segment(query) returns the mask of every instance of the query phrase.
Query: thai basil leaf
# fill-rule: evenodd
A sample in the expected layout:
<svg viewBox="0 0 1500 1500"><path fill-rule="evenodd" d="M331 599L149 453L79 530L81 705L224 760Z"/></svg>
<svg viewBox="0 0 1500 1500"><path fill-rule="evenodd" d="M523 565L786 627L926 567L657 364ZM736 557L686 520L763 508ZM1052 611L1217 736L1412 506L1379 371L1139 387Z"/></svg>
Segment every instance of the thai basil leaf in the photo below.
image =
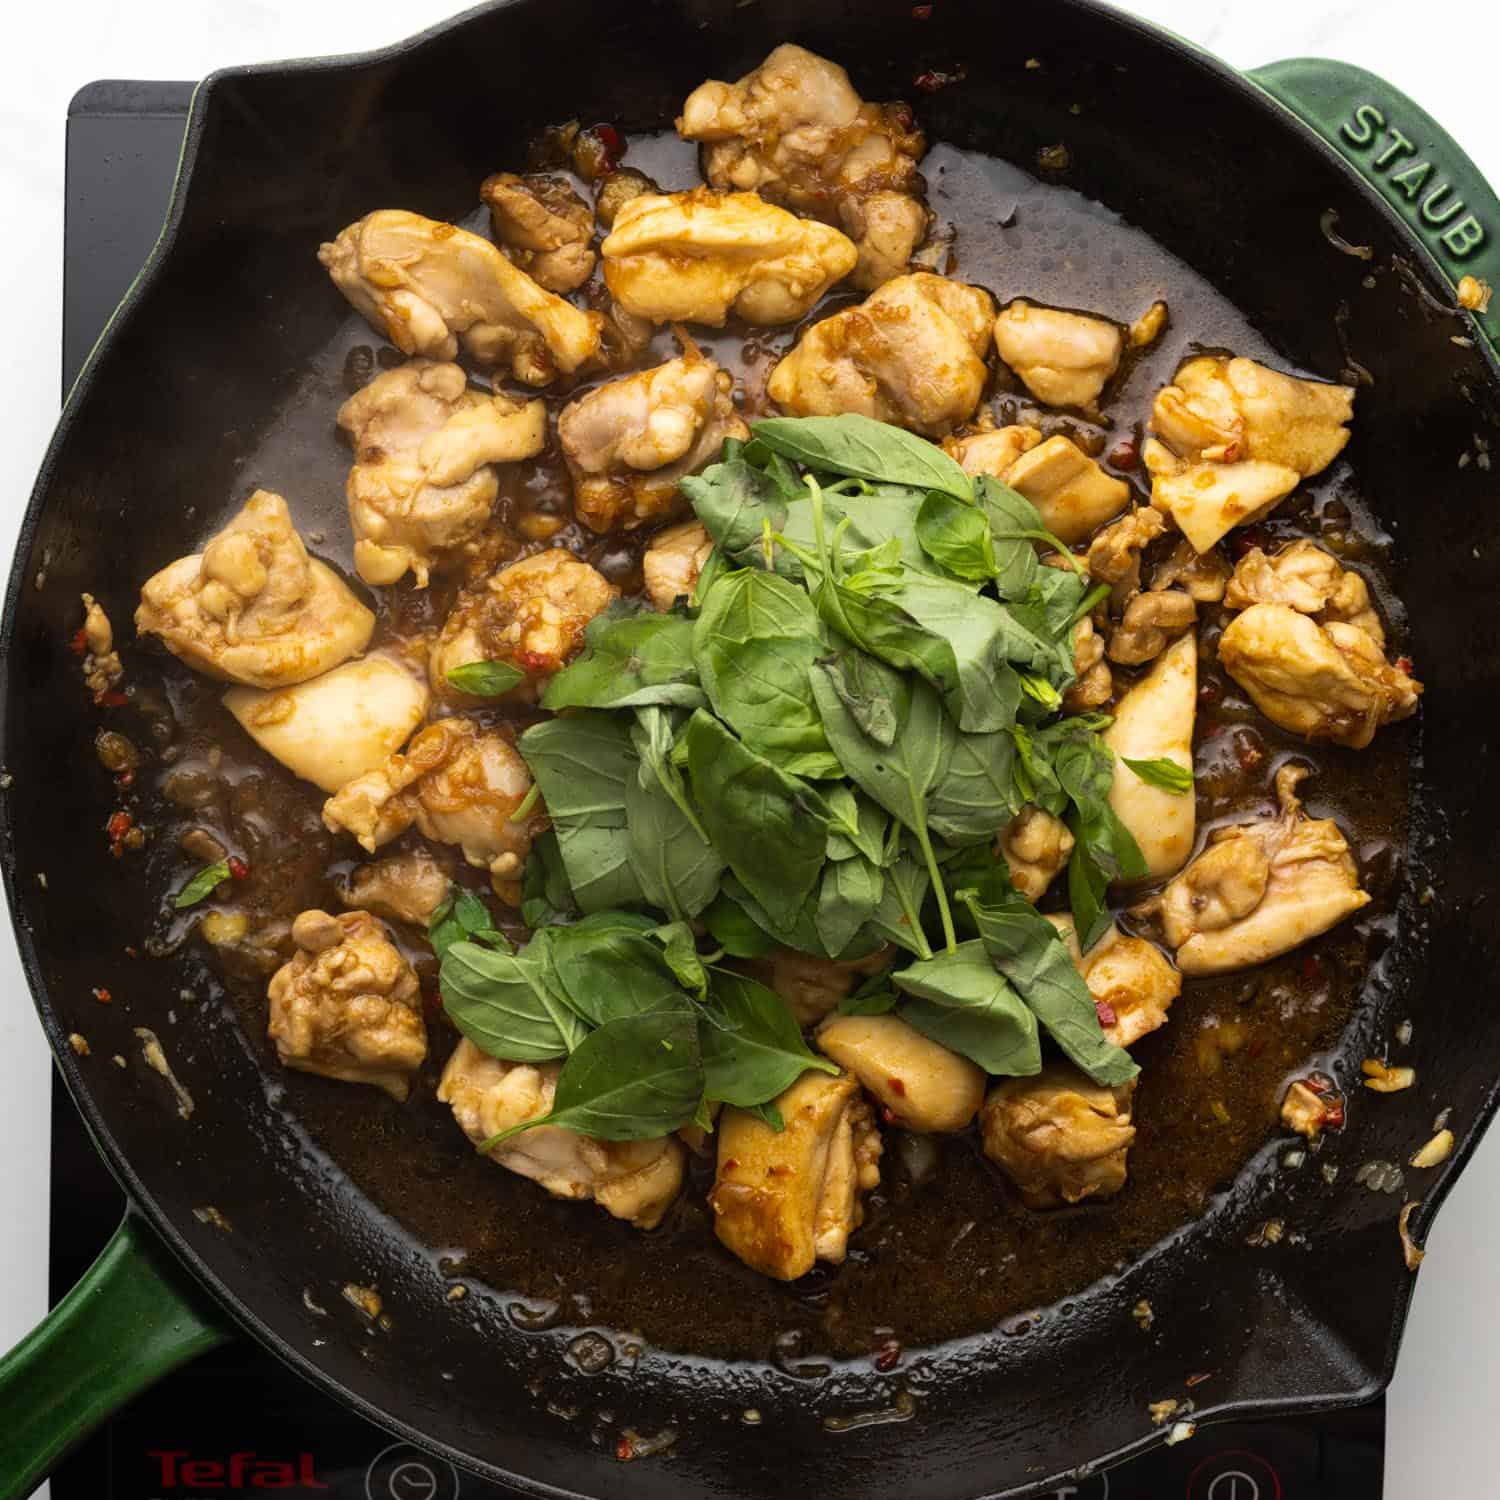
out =
<svg viewBox="0 0 1500 1500"><path fill-rule="evenodd" d="M837 1007L837 1014L848 1016L871 1016L885 1014L895 1008L901 997L892 986L889 973L882 973L870 977L849 995L840 1001Z"/></svg>
<svg viewBox="0 0 1500 1500"><path fill-rule="evenodd" d="M550 945L554 934L565 929L545 928L517 953L496 952L473 941L461 940L448 947L441 964L439 984L446 1012L460 1032L488 1055L514 1061L540 1061L567 1055L581 1044L588 1029L562 992L553 968Z"/></svg>
<svg viewBox="0 0 1500 1500"><path fill-rule="evenodd" d="M703 1027L702 1040L706 1098L742 1107L760 1105L775 1099L809 1069L838 1074L838 1066L808 1051L797 1022L784 1001L770 989L745 976L722 970L714 971L707 1008L716 1023Z"/></svg>
<svg viewBox="0 0 1500 1500"><path fill-rule="evenodd" d="M803 588L757 569L744 569L721 576L704 599L693 632L693 659L713 710L734 729L744 743L791 774L817 778L838 777L841 768L828 746L808 682L809 667L827 649L818 616Z"/></svg>
<svg viewBox="0 0 1500 1500"><path fill-rule="evenodd" d="M1005 1076L1029 1076L1041 1071L1041 1052L1036 1018L995 967L982 942L975 940L894 973L892 978L897 988L913 998L902 1002L900 1016L926 1035L978 1063L988 1073Z"/></svg>
<svg viewBox="0 0 1500 1500"><path fill-rule="evenodd" d="M824 869L814 921L824 948L829 954L842 954L879 908L884 890L884 876L880 866L857 853L852 859L828 863Z"/></svg>
<svg viewBox="0 0 1500 1500"><path fill-rule="evenodd" d="M571 915L574 909L571 892L555 832L550 829L533 839L523 877L520 912L523 923L529 928L536 929L553 923Z"/></svg>
<svg viewBox="0 0 1500 1500"><path fill-rule="evenodd" d="M859 855L882 867L894 860L896 850L887 848L891 822L883 810L845 784L838 783L823 791L830 815L827 856L832 861L847 860Z"/></svg>
<svg viewBox="0 0 1500 1500"><path fill-rule="evenodd" d="M673 730L666 711L655 707L640 709L630 737L640 756L636 775L626 783L625 799L630 867L646 901L680 920L697 916L715 897L726 862L709 841L689 796L680 769L672 762Z"/></svg>
<svg viewBox="0 0 1500 1500"><path fill-rule="evenodd" d="M1106 931L1112 919L1106 900L1108 879L1084 843L1078 840L1075 833L1075 844L1069 858L1067 870L1069 899L1075 930L1079 938L1081 951L1086 952Z"/></svg>
<svg viewBox="0 0 1500 1500"><path fill-rule="evenodd" d="M510 691L525 679L525 671L510 662L497 659L471 662L451 669L446 673L447 682L456 689L471 696L498 697Z"/></svg>
<svg viewBox="0 0 1500 1500"><path fill-rule="evenodd" d="M989 521L985 513L974 505L938 491L931 491L922 502L917 515L916 530L920 545L930 558L954 577L981 584L993 577L996 571L996 559Z"/></svg>
<svg viewBox="0 0 1500 1500"><path fill-rule="evenodd" d="M752 958L766 956L776 948L776 939L738 902L722 890L714 902L701 914L701 919L716 943L731 957Z"/></svg>
<svg viewBox="0 0 1500 1500"><path fill-rule="evenodd" d="M721 551L740 561L749 550L760 546L766 530L780 531L786 516L786 496L776 478L737 455L706 469L700 475L684 476L678 486L689 499L698 518Z"/></svg>
<svg viewBox="0 0 1500 1500"><path fill-rule="evenodd" d="M866 736L880 746L888 747L894 743L899 726L895 708L891 701L889 672L876 659L861 652L846 652L839 658L840 670L829 674L829 681L854 722Z"/></svg>
<svg viewBox="0 0 1500 1500"><path fill-rule="evenodd" d="M588 1035L562 1066L550 1112L501 1132L480 1145L485 1152L518 1134L545 1124L608 1140L636 1140L658 1138L691 1123L698 1110L705 1079L695 1012L684 1008L620 1016Z"/></svg>
<svg viewBox="0 0 1500 1500"><path fill-rule="evenodd" d="M466 888L450 883L449 893L429 917L428 938L440 963L455 943L468 940L480 941L504 951L510 951L511 944L495 927L490 911L481 898Z"/></svg>
<svg viewBox="0 0 1500 1500"><path fill-rule="evenodd" d="M1194 780L1192 770L1166 758L1144 760L1122 757L1122 762L1140 779L1149 785L1177 795L1184 795L1193 792Z"/></svg>
<svg viewBox="0 0 1500 1500"><path fill-rule="evenodd" d="M973 494L972 482L959 465L939 447L904 430L861 415L849 414L831 417L769 418L752 425L754 440L809 469L910 486L923 490L937 490L968 500Z"/></svg>
<svg viewBox="0 0 1500 1500"><path fill-rule="evenodd" d="M917 521L921 492L901 485L875 485L865 494L846 496L823 492L822 501L826 534L838 533L840 557L850 559L869 556L888 548L892 560L917 571L935 571L935 565L924 551L918 536ZM777 530L785 544L773 552L775 571L788 578L803 579L805 566L797 553L817 555L815 512L810 495L804 488L800 496L787 504L784 522ZM751 554L744 560L760 565L764 559Z"/></svg>
<svg viewBox="0 0 1500 1500"><path fill-rule="evenodd" d="M190 908L205 899L225 881L231 879L231 870L227 858L202 868L188 881L174 899L174 907L179 910Z"/></svg>
<svg viewBox="0 0 1500 1500"><path fill-rule="evenodd" d="M992 476L982 475L976 479L976 502L989 521L996 564L993 576L997 593L1004 600L1025 600L1045 569L1040 566L1034 538L1045 530L1040 515L1030 501Z"/></svg>
<svg viewBox="0 0 1500 1500"><path fill-rule="evenodd" d="M1012 734L1003 730L983 735L958 732L944 774L931 791L928 802L929 825L936 834L950 844L966 845L990 841L1025 805L1017 790L1014 775L1016 745Z"/></svg>
<svg viewBox="0 0 1500 1500"><path fill-rule="evenodd" d="M710 839L748 892L778 926L792 923L815 886L825 858L828 817L826 807L809 784L783 770L736 739L721 723L700 709L690 720L683 735L694 799Z"/></svg>
<svg viewBox="0 0 1500 1500"><path fill-rule="evenodd" d="M555 983L576 1013L594 1028L620 1017L681 1008L687 1002L654 934L652 919L628 912L601 912L581 919L577 924L547 930L551 935L550 949Z"/></svg>
<svg viewBox="0 0 1500 1500"><path fill-rule="evenodd" d="M867 933L884 942L891 942L925 959L933 955L922 924L921 914L932 883L927 864L904 850L886 868L880 903L867 924Z"/></svg>
<svg viewBox="0 0 1500 1500"><path fill-rule="evenodd" d="M652 929L651 936L662 945L662 956L667 966L681 986L701 1000L707 995L708 972L698 950L694 933L686 922L675 921Z"/></svg>
<svg viewBox="0 0 1500 1500"><path fill-rule="evenodd" d="M551 678L541 698L542 706L552 711L570 707L610 709L652 704L692 708L706 701L698 682L692 654L693 622L678 612L642 611L618 601L586 626L586 651Z"/></svg>

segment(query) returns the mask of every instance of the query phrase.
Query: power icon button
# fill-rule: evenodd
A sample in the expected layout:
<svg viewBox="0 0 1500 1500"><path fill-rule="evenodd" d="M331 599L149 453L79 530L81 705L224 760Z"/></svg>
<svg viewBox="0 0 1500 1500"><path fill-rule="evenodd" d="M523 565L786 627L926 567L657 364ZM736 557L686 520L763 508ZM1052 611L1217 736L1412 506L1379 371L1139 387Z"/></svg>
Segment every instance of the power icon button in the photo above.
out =
<svg viewBox="0 0 1500 1500"><path fill-rule="evenodd" d="M1239 1470L1231 1470L1215 1477L1206 1493L1206 1500L1261 1500L1260 1488L1255 1478Z"/></svg>
<svg viewBox="0 0 1500 1500"><path fill-rule="evenodd" d="M1267 1461L1255 1454L1245 1451L1234 1451L1214 1455L1199 1466L1188 1479L1187 1500L1281 1500L1282 1492L1279 1477Z"/></svg>

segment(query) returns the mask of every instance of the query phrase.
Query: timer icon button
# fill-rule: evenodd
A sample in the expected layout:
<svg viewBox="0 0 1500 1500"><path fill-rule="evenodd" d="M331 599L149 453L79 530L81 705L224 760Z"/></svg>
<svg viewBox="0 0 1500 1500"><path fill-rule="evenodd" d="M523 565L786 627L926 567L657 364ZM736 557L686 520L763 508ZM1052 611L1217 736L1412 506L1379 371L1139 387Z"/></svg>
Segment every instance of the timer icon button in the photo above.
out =
<svg viewBox="0 0 1500 1500"><path fill-rule="evenodd" d="M1187 1489L1187 1500L1281 1500L1282 1490L1279 1477L1266 1460L1251 1452L1235 1451L1215 1455L1200 1465L1189 1478Z"/></svg>

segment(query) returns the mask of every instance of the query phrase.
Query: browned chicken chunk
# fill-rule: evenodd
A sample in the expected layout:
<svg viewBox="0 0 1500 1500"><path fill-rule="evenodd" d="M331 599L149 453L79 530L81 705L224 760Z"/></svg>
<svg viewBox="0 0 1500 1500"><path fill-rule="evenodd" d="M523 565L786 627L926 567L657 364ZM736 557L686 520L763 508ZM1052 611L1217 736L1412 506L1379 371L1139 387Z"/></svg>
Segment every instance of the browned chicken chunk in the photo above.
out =
<svg viewBox="0 0 1500 1500"><path fill-rule="evenodd" d="M449 875L428 850L420 848L356 866L338 889L339 898L344 907L361 909L385 920L405 923L426 930L432 914L448 895Z"/></svg>
<svg viewBox="0 0 1500 1500"><path fill-rule="evenodd" d="M1061 819L1034 805L1027 804L997 836L995 851L1006 861L1013 886L1030 902L1036 903L1067 864L1075 843L1074 837Z"/></svg>
<svg viewBox="0 0 1500 1500"><path fill-rule="evenodd" d="M1126 665L1141 665L1159 656L1169 643L1194 627L1197 620L1197 605L1186 592L1174 588L1135 594L1126 605L1119 623L1111 634L1108 646L1109 660Z"/></svg>
<svg viewBox="0 0 1500 1500"><path fill-rule="evenodd" d="M595 219L590 206L560 177L544 174L520 175L498 172L481 184L480 197L490 208L494 235L504 253L542 288L559 294L573 291L589 279L597 259L591 244Z"/></svg>
<svg viewBox="0 0 1500 1500"><path fill-rule="evenodd" d="M965 1129L976 1115L984 1098L985 1074L976 1064L921 1034L896 1015L830 1016L817 1028L817 1048L852 1074L879 1105L886 1122L917 1132L951 1132Z"/></svg>
<svg viewBox="0 0 1500 1500"><path fill-rule="evenodd" d="M1103 389L1118 368L1125 339L1119 326L1099 317L1039 307L1020 299L1007 305L996 318L994 332L997 351L1036 399L1048 405L1094 411Z"/></svg>
<svg viewBox="0 0 1500 1500"><path fill-rule="evenodd" d="M1099 1011L1099 1018L1107 1040L1120 1047L1128 1047L1165 1024L1171 1005L1181 992L1182 978L1167 956L1146 939L1122 934L1112 922L1086 954L1080 952L1072 916L1053 915L1048 918L1060 931Z"/></svg>
<svg viewBox="0 0 1500 1500"><path fill-rule="evenodd" d="M942 447L970 475L986 474L1002 479L1021 456L1042 442L1041 430L1020 424L1001 427L992 427L943 439Z"/></svg>
<svg viewBox="0 0 1500 1500"><path fill-rule="evenodd" d="M698 521L689 521L667 528L655 536L641 559L645 589L654 608L661 612L669 611L678 600L690 598L713 547L713 540Z"/></svg>
<svg viewBox="0 0 1500 1500"><path fill-rule="evenodd" d="M1108 474L1069 438L1058 434L1023 453L1002 477L1007 484L1033 503L1041 516L1044 526L1063 542L1070 545L1088 538L1097 528L1120 513L1130 503L1130 486Z"/></svg>
<svg viewBox="0 0 1500 1500"><path fill-rule="evenodd" d="M1235 569L1223 597L1226 606L1240 611L1256 604L1279 604L1296 610L1323 624L1342 622L1363 630L1379 647L1385 648L1385 631L1364 579L1358 573L1343 567L1333 555L1315 543L1306 539L1292 542L1269 556L1257 546L1246 553Z"/></svg>
<svg viewBox="0 0 1500 1500"><path fill-rule="evenodd" d="M896 955L893 948L886 946L863 958L848 960L822 958L785 947L778 948L766 959L754 961L749 967L761 981L779 995L802 1026L814 1025L826 1016L863 981L890 968Z"/></svg>

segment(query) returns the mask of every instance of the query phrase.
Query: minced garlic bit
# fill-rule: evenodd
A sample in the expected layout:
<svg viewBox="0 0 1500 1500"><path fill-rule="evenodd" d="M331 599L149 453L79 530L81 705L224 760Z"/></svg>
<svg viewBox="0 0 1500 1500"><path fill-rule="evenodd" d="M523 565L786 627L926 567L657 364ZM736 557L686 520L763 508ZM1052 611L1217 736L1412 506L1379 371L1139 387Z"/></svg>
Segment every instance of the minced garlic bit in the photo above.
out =
<svg viewBox="0 0 1500 1500"><path fill-rule="evenodd" d="M1425 1258L1426 1251L1416 1244L1410 1233L1409 1222L1411 1214L1420 1204L1420 1200L1405 1203L1398 1218L1398 1230L1402 1244L1404 1260L1408 1270L1414 1272Z"/></svg>
<svg viewBox="0 0 1500 1500"><path fill-rule="evenodd" d="M126 1059L118 1053L113 1055L111 1061L119 1068L123 1070L127 1067Z"/></svg>
<svg viewBox="0 0 1500 1500"><path fill-rule="evenodd" d="M78 1032L72 1032L68 1038L69 1044L74 1052L80 1057L86 1057L90 1055L90 1047L86 1038Z"/></svg>
<svg viewBox="0 0 1500 1500"><path fill-rule="evenodd" d="M1166 1446L1171 1447L1186 1441L1193 1437L1196 1432L1196 1424L1190 1421L1178 1421L1172 1428L1166 1439Z"/></svg>
<svg viewBox="0 0 1500 1500"><path fill-rule="evenodd" d="M1260 1225L1247 1237L1246 1244L1256 1248L1280 1243L1284 1234L1284 1222L1278 1218L1271 1218Z"/></svg>
<svg viewBox="0 0 1500 1500"><path fill-rule="evenodd" d="M379 1318L383 1309L383 1301L376 1288L350 1283L343 1286L342 1294L346 1300L373 1321Z"/></svg>
<svg viewBox="0 0 1500 1500"><path fill-rule="evenodd" d="M1154 343L1166 326L1168 315L1168 307L1165 301L1157 300L1131 325L1129 332L1129 341L1131 346L1138 349L1145 348Z"/></svg>
<svg viewBox="0 0 1500 1500"><path fill-rule="evenodd" d="M1410 1165L1415 1168L1430 1168L1441 1164L1451 1155L1455 1142L1454 1134L1450 1129L1444 1128L1439 1131L1410 1158Z"/></svg>
<svg viewBox="0 0 1500 1500"><path fill-rule="evenodd" d="M1488 312L1493 290L1487 282L1471 275L1465 275L1460 281L1457 288L1457 299L1460 307L1481 314Z"/></svg>
<svg viewBox="0 0 1500 1500"><path fill-rule="evenodd" d="M1155 1316L1153 1307L1149 1300L1142 1298L1137 1302L1132 1310L1132 1316L1138 1324L1142 1331L1149 1331L1154 1324Z"/></svg>
<svg viewBox="0 0 1500 1500"><path fill-rule="evenodd" d="M468 1289L466 1285L462 1283L458 1283L448 1289L446 1295L446 1299L451 1302L455 1302L461 1300L468 1295Z"/></svg>
<svg viewBox="0 0 1500 1500"><path fill-rule="evenodd" d="M1390 1067L1379 1059L1367 1058L1361 1062L1361 1069L1365 1076L1365 1087L1380 1093L1392 1093L1402 1091L1413 1086L1416 1080L1415 1070L1408 1066Z"/></svg>
<svg viewBox="0 0 1500 1500"><path fill-rule="evenodd" d="M157 1035L150 1028L136 1027L133 1032L142 1043L142 1056L149 1066L166 1080L176 1097L179 1116L186 1121L194 1112L195 1104L191 1094L175 1076Z"/></svg>
<svg viewBox="0 0 1500 1500"><path fill-rule="evenodd" d="M1154 1425L1163 1425L1177 1412L1180 1402L1173 1397L1150 1403L1148 1407L1148 1412Z"/></svg>
<svg viewBox="0 0 1500 1500"><path fill-rule="evenodd" d="M209 1224L225 1233L232 1233L232 1225L225 1215L215 1206L211 1204L195 1207L192 1211L195 1218L202 1223Z"/></svg>

